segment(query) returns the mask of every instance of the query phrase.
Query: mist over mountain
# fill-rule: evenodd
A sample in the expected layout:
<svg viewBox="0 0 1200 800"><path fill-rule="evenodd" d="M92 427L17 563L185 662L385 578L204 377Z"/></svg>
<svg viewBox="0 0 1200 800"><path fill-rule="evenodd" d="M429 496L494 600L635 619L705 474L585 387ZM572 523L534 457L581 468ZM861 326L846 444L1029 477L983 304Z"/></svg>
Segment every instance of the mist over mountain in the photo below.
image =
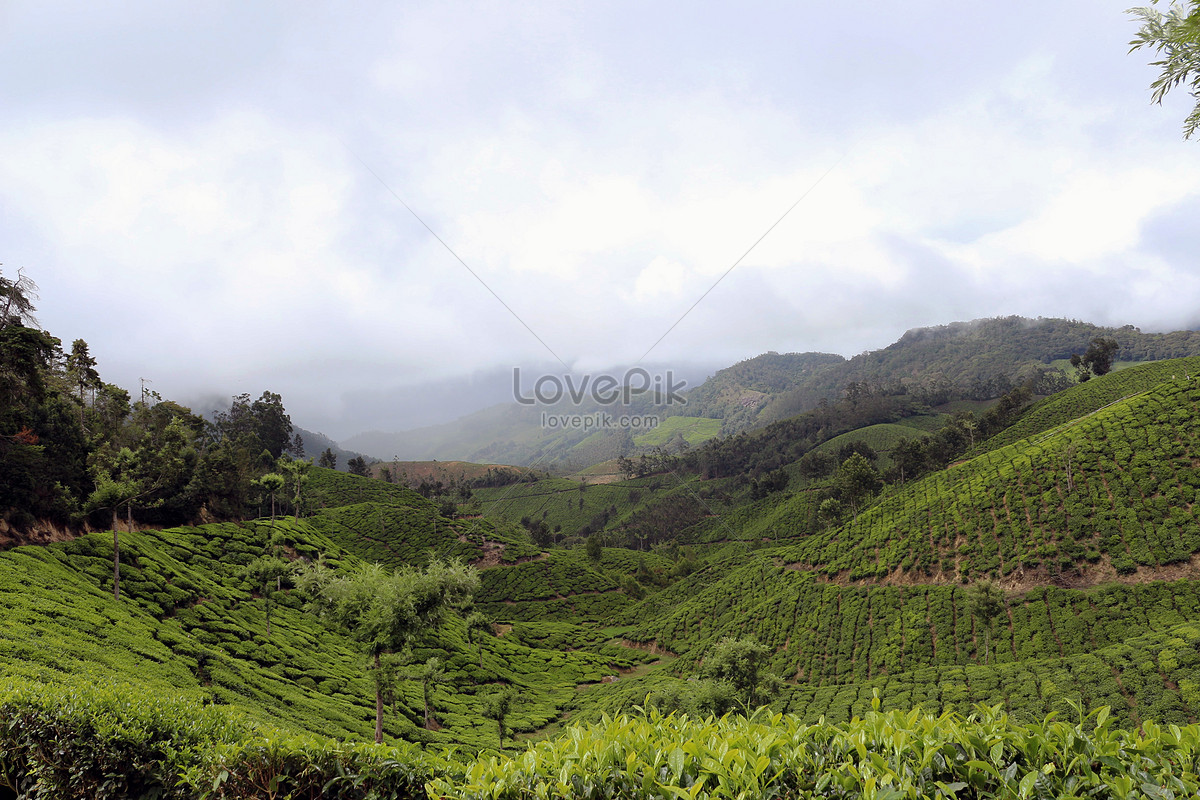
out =
<svg viewBox="0 0 1200 800"><path fill-rule="evenodd" d="M700 382L695 379L698 370L645 367L648 375L671 374L687 380L686 405L658 405L648 409L662 420L674 417L720 420L701 437L688 422L690 437L681 430L662 436L585 428L577 430L545 429L543 414L590 413L614 408L598 404L585 392L579 405L564 396L556 403L515 404L512 371L506 373L508 397L502 402L441 424L392 431L378 430L361 433L342 441L342 446L388 460L458 459L494 463L584 466L683 438L694 444L717 433L732 434L788 418L840 397L850 384L902 386L936 395L950 389L978 400L997 398L1018 382L1042 371L1075 380L1065 361L1073 354L1083 352L1095 337L1112 337L1119 343L1118 359L1129 362L1181 357L1200 353L1200 332L1145 333L1133 326L1113 327L1066 319L1008 316L913 328L889 345L848 358L832 353L766 353L717 370ZM533 397L532 386L542 375L554 377L555 372L522 371L521 392L526 399ZM647 399L626 409L645 413ZM627 375L629 370L609 370L602 374ZM491 373L491 387L500 377ZM634 382L647 380L639 372Z"/></svg>
<svg viewBox="0 0 1200 800"><path fill-rule="evenodd" d="M652 390L656 379L671 383L685 392L701 385L724 365L698 359L680 364L654 363L572 372L547 364L515 368L500 368L466 378L361 395L362 404L348 411L345 418L324 430L342 429L355 422L373 421L373 425L341 440L342 446L384 459L396 456L406 460L477 458L479 449L497 439L503 442L508 425L522 426L539 423L542 405L528 406L515 403L515 394L534 399L538 380L543 380L542 397L561 391L565 402L574 390L590 410L600 407L590 399L608 376L619 384L631 383L636 389L644 384Z"/></svg>

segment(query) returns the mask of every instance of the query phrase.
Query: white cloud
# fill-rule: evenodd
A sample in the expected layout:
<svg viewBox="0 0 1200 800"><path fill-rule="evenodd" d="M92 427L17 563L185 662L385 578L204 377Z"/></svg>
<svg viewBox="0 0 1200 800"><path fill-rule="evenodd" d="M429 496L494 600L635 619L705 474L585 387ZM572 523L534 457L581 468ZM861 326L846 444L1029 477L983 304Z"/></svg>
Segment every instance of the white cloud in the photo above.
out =
<svg viewBox="0 0 1200 800"><path fill-rule="evenodd" d="M184 26L144 9L107 20L98 38L31 5L12 12L0 73L20 77L0 86L7 119L0 136L0 231L6 268L24 265L43 286L42 319L62 338L85 337L116 377L217 389L270 379L299 409L337 408L333 397L550 357L525 324L568 363L628 363L672 325L807 189L812 191L662 343L653 355L664 359L741 358L769 349L855 351L884 344L905 327L994 314L1041 313L1178 325L1193 319L1197 287L1191 260L1147 240L1147 222L1200 189L1200 150L1178 140L1178 121L1145 106L1149 72L1124 54L1131 28L1120 12L1078 0L1059 6L1019 2L1003 15L950 2L869 7L854 15L832 6L689 6L418 3L348 12L330 7L194 10ZM519 322L395 200L393 188L509 307Z"/></svg>
<svg viewBox="0 0 1200 800"><path fill-rule="evenodd" d="M685 269L681 263L658 256L646 266L637 276L632 297L639 302L653 301L665 296L673 298L679 297L684 283Z"/></svg>

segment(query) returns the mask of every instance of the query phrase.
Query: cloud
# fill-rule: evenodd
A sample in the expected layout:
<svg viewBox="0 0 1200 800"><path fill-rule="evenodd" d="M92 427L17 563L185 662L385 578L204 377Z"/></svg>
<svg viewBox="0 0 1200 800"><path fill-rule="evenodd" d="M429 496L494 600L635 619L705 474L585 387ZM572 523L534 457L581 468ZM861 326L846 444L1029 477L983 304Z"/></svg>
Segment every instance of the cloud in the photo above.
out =
<svg viewBox="0 0 1200 800"><path fill-rule="evenodd" d="M8 116L0 137L0 237L6 269L24 265L42 286L41 319L57 336L88 339L106 378L130 385L144 375L164 394L282 391L298 419L315 418L334 435L405 426L405 411L380 396L394 387L454 386L473 373L553 360L547 347L570 365L630 364L678 321L651 356L669 362L729 363L768 350L824 350L850 354L889 343L907 327L1010 313L1061 315L1161 327L1194 323L1197 289L1187 212L1200 192L1200 150L1178 139L1178 117L1146 105L1150 70L1124 53L1133 28L1120 11L1074 0L1053 7L1021 1L1001 12L948 2L844 8L787 4L607 4L577 8L541 3L421 3L357 7L216 4L168 15L152 3L99 14L88 5L5 5L0 94ZM463 266L397 199L398 195L468 266ZM694 311L684 313L741 259Z"/></svg>

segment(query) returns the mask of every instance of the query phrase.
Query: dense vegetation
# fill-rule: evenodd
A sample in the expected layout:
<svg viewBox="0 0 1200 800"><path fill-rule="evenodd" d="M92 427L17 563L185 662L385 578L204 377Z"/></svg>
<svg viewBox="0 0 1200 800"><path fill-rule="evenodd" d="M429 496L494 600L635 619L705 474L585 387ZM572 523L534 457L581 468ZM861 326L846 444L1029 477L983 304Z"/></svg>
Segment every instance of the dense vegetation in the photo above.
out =
<svg viewBox="0 0 1200 800"><path fill-rule="evenodd" d="M487 465L386 462L350 475L290 457L296 438L280 396L242 397L208 421L148 392L135 402L93 376L85 345L63 354L53 338L11 314L0 329L5 534L27 544L0 551L0 788L24 797L593 797L738 796L1174 797L1194 795L1200 695L1200 529L1195 510L1200 480L1200 357L1128 366L1074 385L1040 361L974 389L961 378L1030 355L1061 358L1067 342L1084 352L1092 326L1004 321L919 334L879 363L916 371L909 381L866 373L809 411L739 434L706 440L715 419L691 416L613 456L603 484ZM737 366L708 398L782 397L860 359L777 356ZM920 372L914 352L942 371L961 347L987 348L980 331L1018 342L975 356L951 382ZM1191 346L1192 335L1149 337L1116 330L1148 355Z"/></svg>
<svg viewBox="0 0 1200 800"><path fill-rule="evenodd" d="M286 471L284 464L300 447L279 395L267 392L254 402L246 395L235 398L229 410L206 422L186 408L147 392L134 402L125 389L100 382L85 342L76 339L70 355L64 355L57 338L12 319L0 321L0 348L5 401L0 410L0 518L9 528L24 529L40 524L113 526L119 514L127 524L176 524L202 518L238 518L261 511L270 494L256 481L267 472ZM296 471L286 496L294 510L303 502L302 474Z"/></svg>

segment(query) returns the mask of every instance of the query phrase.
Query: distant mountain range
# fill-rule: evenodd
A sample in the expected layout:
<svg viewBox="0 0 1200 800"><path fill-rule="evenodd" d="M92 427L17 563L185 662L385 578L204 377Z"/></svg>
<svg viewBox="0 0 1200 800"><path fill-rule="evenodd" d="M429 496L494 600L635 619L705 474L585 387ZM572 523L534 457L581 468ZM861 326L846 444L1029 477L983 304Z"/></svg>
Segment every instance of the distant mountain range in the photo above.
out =
<svg viewBox="0 0 1200 800"><path fill-rule="evenodd" d="M310 431L293 424L293 433L301 436L304 449L301 457L307 459L319 459L326 449L332 450L337 459L336 468L341 471L346 471L349 460L356 457L364 457L369 463L377 460L375 458L356 451L344 449L337 442L321 433Z"/></svg>
<svg viewBox="0 0 1200 800"><path fill-rule="evenodd" d="M590 401L576 405L526 406L510 403L492 406L448 423L398 432L371 431L343 440L342 447L384 459L419 460L435 459L577 468L662 445L664 437L622 430L562 430L543 427L543 414L655 413L663 420L672 417L720 420L719 433L728 435L794 416L841 396L850 383L898 384L925 391L940 389L980 400L997 397L1012 383L1039 370L1056 370L1074 379L1065 360L1085 350L1093 337L1114 337L1120 346L1118 360L1140 362L1200 354L1200 332L1144 333L1132 326L1106 327L1073 320L1009 316L912 329L893 344L849 358L825 353L767 353L718 371L699 386L686 391L686 406L656 404L649 392L638 396L627 406L602 406ZM671 424L672 436L693 445L719 429L678 420Z"/></svg>

